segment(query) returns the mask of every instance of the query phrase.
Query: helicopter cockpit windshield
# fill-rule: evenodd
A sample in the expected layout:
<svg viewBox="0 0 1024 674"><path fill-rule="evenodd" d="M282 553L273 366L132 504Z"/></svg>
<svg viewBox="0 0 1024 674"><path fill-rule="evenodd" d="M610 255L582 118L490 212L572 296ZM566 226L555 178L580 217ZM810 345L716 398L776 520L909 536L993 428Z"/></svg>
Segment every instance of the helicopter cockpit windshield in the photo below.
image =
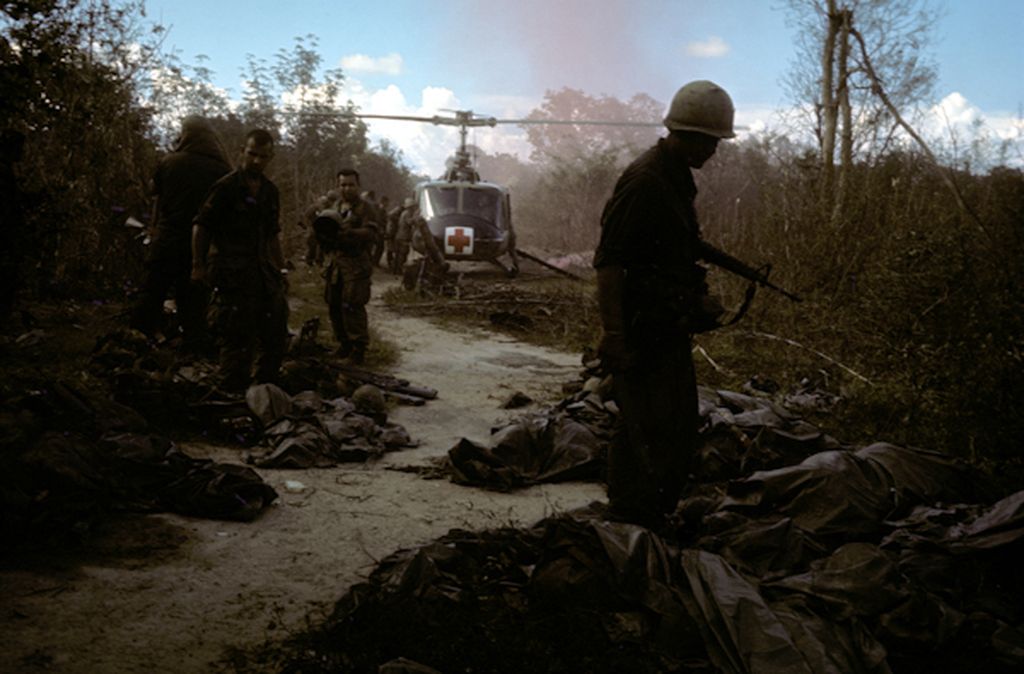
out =
<svg viewBox="0 0 1024 674"><path fill-rule="evenodd" d="M421 204L424 216L428 221L438 217L455 214L463 214L502 226L502 194L500 190L482 185L430 185L423 189Z"/></svg>
<svg viewBox="0 0 1024 674"><path fill-rule="evenodd" d="M500 192L479 187L465 187L463 191L463 200L462 211L467 214L475 216L488 221L497 221L499 216Z"/></svg>
<svg viewBox="0 0 1024 674"><path fill-rule="evenodd" d="M428 220L458 212L459 189L455 186L430 186L423 190L422 208L424 217Z"/></svg>

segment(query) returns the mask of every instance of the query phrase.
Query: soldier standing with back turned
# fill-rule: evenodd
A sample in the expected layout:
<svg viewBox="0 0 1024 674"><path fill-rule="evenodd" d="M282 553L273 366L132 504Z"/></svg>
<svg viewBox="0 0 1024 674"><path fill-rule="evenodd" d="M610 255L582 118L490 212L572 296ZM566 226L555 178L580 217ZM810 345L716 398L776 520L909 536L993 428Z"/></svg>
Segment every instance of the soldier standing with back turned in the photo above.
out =
<svg viewBox="0 0 1024 674"><path fill-rule="evenodd" d="M132 312L130 320L133 327L151 336L162 328L163 304L169 289L173 288L185 349L204 351L209 339L206 321L208 298L203 288L190 280L192 261L191 245L193 220L213 184L231 170L231 165L216 133L205 118L190 116L184 119L172 152L161 160L154 175L153 190L156 197L153 222L156 232L140 297Z"/></svg>
<svg viewBox="0 0 1024 674"><path fill-rule="evenodd" d="M610 517L655 527L677 507L695 451L699 416L695 374L691 353L691 335L707 322L702 314L704 290L702 267L697 265L700 230L693 202L697 192L691 169L701 167L715 152L720 139L733 137L734 105L726 92L710 81L694 81L677 91L664 122L670 133L632 163L620 177L601 217L602 232L593 263L597 271L599 305L603 330L599 352L603 364L614 373L614 392L622 411L609 454L607 479Z"/></svg>

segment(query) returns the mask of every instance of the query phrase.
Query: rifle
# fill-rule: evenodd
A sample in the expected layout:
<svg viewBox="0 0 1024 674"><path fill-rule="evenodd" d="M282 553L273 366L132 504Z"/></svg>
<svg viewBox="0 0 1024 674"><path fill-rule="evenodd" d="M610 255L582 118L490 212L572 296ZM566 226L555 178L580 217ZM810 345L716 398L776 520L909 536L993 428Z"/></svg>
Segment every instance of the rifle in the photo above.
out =
<svg viewBox="0 0 1024 674"><path fill-rule="evenodd" d="M723 269L747 279L752 282L780 293L794 302L802 302L800 297L770 282L768 278L771 268L770 264L764 266L762 271L750 267L741 261L709 243L698 239L698 258Z"/></svg>

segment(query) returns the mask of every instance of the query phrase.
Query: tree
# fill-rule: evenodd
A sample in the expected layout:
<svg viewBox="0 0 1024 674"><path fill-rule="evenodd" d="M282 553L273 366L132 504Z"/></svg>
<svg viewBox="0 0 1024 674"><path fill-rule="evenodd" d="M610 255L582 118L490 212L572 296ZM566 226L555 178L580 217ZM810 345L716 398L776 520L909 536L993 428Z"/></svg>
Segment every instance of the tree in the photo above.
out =
<svg viewBox="0 0 1024 674"><path fill-rule="evenodd" d="M156 59L158 28L144 29L141 2L51 0L0 5L1 70L4 87L2 124L26 136L24 159L19 168L23 188L32 195L23 230L17 238L24 281L33 289L69 288L71 282L81 289L121 280L132 271L127 261L141 257L141 250L133 250L122 225L126 212L144 212L146 181L154 162L149 112L138 104L145 75Z"/></svg>
<svg viewBox="0 0 1024 674"><path fill-rule="evenodd" d="M645 94L636 94L626 102L607 95L594 97L576 89L564 88L558 91L548 91L541 106L526 117L534 123L523 124L532 147L531 157L536 166L534 179L520 178L521 185L514 197L514 208L520 242L570 251L591 250L597 243L601 210L612 189L624 163L657 141L661 126L660 119L664 106ZM510 176L521 176L512 163L494 158L495 168L507 170ZM574 119L581 122L607 122L607 124L573 124ZM616 122L637 123L617 126Z"/></svg>
<svg viewBox="0 0 1024 674"><path fill-rule="evenodd" d="M197 66L182 63L178 54L172 53L163 57L163 61L150 78L148 102L153 112L154 125L161 140L167 145L179 133L181 120L187 116L194 115L210 118L226 115L230 109L228 95L213 84L214 71L207 66L208 57L201 55L196 56Z"/></svg>
<svg viewBox="0 0 1024 674"><path fill-rule="evenodd" d="M277 132L280 126L276 101L273 92L273 85L270 72L264 59L259 59L251 54L247 54L247 69L243 71L244 83L245 88L240 112L245 124L253 128L262 128Z"/></svg>
<svg viewBox="0 0 1024 674"><path fill-rule="evenodd" d="M355 167L360 173L360 182L364 189L375 191L377 197L388 196L392 206L411 194L414 187L414 179L410 171L403 163L400 151L385 139L380 142L377 147L362 154L355 163Z"/></svg>
<svg viewBox="0 0 1024 674"><path fill-rule="evenodd" d="M282 137L276 174L287 205L283 210L285 222L297 221L308 204L332 185L336 171L343 165L353 165L368 149L365 126L361 121L346 117L344 113L354 111L350 103L339 111L337 103L344 77L339 68L320 72L322 57L317 50L318 42L316 36L308 35L303 38L296 38L291 51L280 49L270 70L281 105L276 117L283 119L281 130Z"/></svg>
<svg viewBox="0 0 1024 674"><path fill-rule="evenodd" d="M470 153L474 158L478 171L484 180L501 184L513 189L524 182L532 171L531 167L518 158L518 156L502 152L490 154L474 146L469 146Z"/></svg>
<svg viewBox="0 0 1024 674"><path fill-rule="evenodd" d="M546 91L542 105L526 117L535 123L523 124L532 147L531 160L540 161L553 157L568 159L587 156L608 151L621 152L633 152L651 145L657 137L664 106L645 94L637 94L627 101L604 95L595 98L577 89L564 88L559 91ZM655 123L652 127L579 124L564 124L575 120L585 121Z"/></svg>
<svg viewBox="0 0 1024 674"><path fill-rule="evenodd" d="M903 110L931 96L936 78L935 66L923 56L938 16L927 0L787 0L787 10L791 22L798 30L797 57L786 80L790 93L801 103L809 103L810 125L818 140L821 157L821 196L823 203L838 213L848 191L849 168L857 156L881 156L887 151L900 124L894 111ZM839 150L839 176L834 175L837 146ZM852 42L859 34L863 49L855 49ZM882 86L889 103L877 94Z"/></svg>
<svg viewBox="0 0 1024 674"><path fill-rule="evenodd" d="M568 252L591 250L596 246L600 230L600 217L605 202L610 195L621 170L618 150L608 149L591 155L568 158L555 158L542 167L535 181L519 190L513 206L520 245L527 249L531 244Z"/></svg>

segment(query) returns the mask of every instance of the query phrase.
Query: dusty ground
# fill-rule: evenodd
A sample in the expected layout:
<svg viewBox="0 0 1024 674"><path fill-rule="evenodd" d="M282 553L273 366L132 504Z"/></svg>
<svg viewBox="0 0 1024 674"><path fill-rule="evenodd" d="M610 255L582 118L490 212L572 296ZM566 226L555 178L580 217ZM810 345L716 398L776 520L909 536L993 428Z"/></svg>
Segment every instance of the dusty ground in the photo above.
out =
<svg viewBox="0 0 1024 674"><path fill-rule="evenodd" d="M303 471L261 470L262 477L279 491L280 499L255 523L237 523L195 519L172 515L130 516L111 522L86 550L76 554L19 560L0 571L0 672L206 672L220 668L231 651L285 635L327 611L351 585L364 579L380 559L397 549L421 545L454 528L480 529L508 525L527 525L544 516L603 498L603 489L594 483L542 486L512 494L491 493L387 468L420 464L443 453L462 436L486 441L491 425L519 414L497 408L514 390L521 390L540 402L559 399L561 383L575 377L579 355L554 352L484 332L452 331L420 319L398 316L374 301L370 318L379 331L400 345L402 358L392 373L440 391L440 398L422 407L399 407L391 414L422 446L389 455L376 464ZM188 446L190 454L240 462L240 450L211 446Z"/></svg>

